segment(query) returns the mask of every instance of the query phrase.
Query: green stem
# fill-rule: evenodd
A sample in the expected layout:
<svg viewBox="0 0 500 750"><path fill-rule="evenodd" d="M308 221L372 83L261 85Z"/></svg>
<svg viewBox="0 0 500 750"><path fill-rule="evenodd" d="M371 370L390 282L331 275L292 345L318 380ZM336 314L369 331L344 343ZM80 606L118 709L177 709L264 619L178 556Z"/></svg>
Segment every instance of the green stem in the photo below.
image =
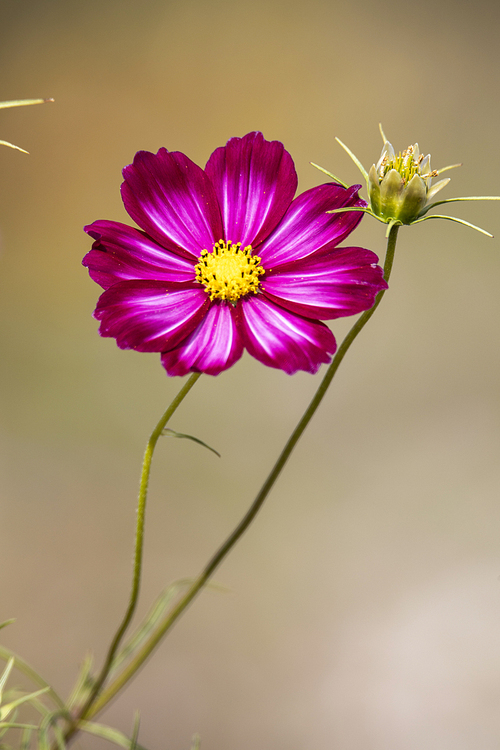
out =
<svg viewBox="0 0 500 750"><path fill-rule="evenodd" d="M253 503L239 524L214 555L183 597L169 614L158 629L145 644L119 676L107 687L88 712L85 718L92 718L106 706L139 669L164 636L204 586L217 568L249 526L262 506L299 439L319 406L339 366L352 343L372 316L380 303L385 292L383 289L378 295L375 303L371 309L364 312L353 326L341 344L318 389L301 419L286 444L281 454ZM389 232L384 269L384 277L387 282L391 274L399 226L393 225Z"/></svg>
<svg viewBox="0 0 500 750"><path fill-rule="evenodd" d="M128 607L121 623L112 641L102 668L84 705L78 712L65 734L65 740L68 741L78 729L78 723L92 714L91 709L108 675L118 648L135 612L139 594L141 577L146 503L149 479L153 455L157 442L170 418L199 378L202 373L193 373L173 400L157 424L148 441L143 460L138 499L135 545L132 584Z"/></svg>

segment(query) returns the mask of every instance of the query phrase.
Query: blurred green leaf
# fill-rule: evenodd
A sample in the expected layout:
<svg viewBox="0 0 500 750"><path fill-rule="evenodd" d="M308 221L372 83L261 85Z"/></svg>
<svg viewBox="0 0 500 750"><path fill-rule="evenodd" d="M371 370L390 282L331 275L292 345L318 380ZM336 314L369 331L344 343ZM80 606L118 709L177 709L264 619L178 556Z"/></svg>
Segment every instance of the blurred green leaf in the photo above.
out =
<svg viewBox="0 0 500 750"><path fill-rule="evenodd" d="M134 747L138 750L146 750L144 747L138 744L133 745L133 740L129 739L122 733L120 731L110 727L92 722L82 721L79 725L81 730L99 737L115 744L128 750L130 750Z"/></svg>
<svg viewBox="0 0 500 750"><path fill-rule="evenodd" d="M25 661L15 653L4 647L0 646L0 658L7 662L9 659L14 658L16 668L29 678L36 684L40 686L48 689L47 691L54 702L60 709L65 709L65 705L63 700L51 686Z"/></svg>
<svg viewBox="0 0 500 750"><path fill-rule="evenodd" d="M90 673L93 665L93 658L91 654L88 654L84 660L76 683L68 699L67 704L68 709L71 709L79 703L83 703L88 695L93 683L93 679Z"/></svg>
<svg viewBox="0 0 500 750"><path fill-rule="evenodd" d="M162 435L180 438L188 439L195 442L213 452L219 457L222 455L217 451L201 440L195 437L190 435L177 432L169 428L165 428L162 432Z"/></svg>

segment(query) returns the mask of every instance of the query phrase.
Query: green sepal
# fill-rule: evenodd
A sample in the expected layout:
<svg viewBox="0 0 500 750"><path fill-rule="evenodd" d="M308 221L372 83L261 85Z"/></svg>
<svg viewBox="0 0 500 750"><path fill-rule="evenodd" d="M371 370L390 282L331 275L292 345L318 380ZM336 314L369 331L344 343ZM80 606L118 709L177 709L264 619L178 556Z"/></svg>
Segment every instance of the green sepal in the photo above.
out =
<svg viewBox="0 0 500 750"><path fill-rule="evenodd" d="M345 208L333 209L325 212L330 214L348 212L362 212L368 214L382 223L386 224L388 220L376 215L369 207L347 207Z"/></svg>
<svg viewBox="0 0 500 750"><path fill-rule="evenodd" d="M368 185L368 174L367 172L359 160L349 148L337 137L335 139L341 146L351 158L358 168L363 176Z"/></svg>
<svg viewBox="0 0 500 750"><path fill-rule="evenodd" d="M311 165L328 176L346 189L349 187L348 185L327 170L316 164L312 162L310 162Z"/></svg>
<svg viewBox="0 0 500 750"><path fill-rule="evenodd" d="M206 448L214 453L219 457L221 457L221 454L213 448L201 440L195 437L190 435L177 432L169 428L166 428L162 431L162 435L180 438L188 439Z"/></svg>
<svg viewBox="0 0 500 750"><path fill-rule="evenodd" d="M424 216L428 211L439 205L455 202L471 201L494 200L500 200L500 196L470 196L466 197L461 197L446 199L432 203L425 207L419 216Z"/></svg>
<svg viewBox="0 0 500 750"><path fill-rule="evenodd" d="M425 216L416 220L411 223L413 224L420 223L426 220L433 219L444 219L452 221L469 227L493 239L493 235L487 231L471 223L459 218L450 216L442 215L431 215L429 216Z"/></svg>

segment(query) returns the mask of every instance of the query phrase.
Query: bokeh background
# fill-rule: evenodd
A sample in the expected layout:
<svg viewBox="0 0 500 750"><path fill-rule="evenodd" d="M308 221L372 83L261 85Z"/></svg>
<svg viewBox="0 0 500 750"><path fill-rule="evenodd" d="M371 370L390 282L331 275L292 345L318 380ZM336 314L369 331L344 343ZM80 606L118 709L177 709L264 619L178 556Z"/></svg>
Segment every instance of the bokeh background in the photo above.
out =
<svg viewBox="0 0 500 750"><path fill-rule="evenodd" d="M122 169L139 149L182 150L202 166L214 148L255 128L284 143L294 156L302 191L324 180L309 162L319 163L348 181L359 182L357 170L333 139L339 135L368 167L380 154L379 120L397 150L417 141L436 167L461 161L444 196L499 193L499 6L487 1L342 3L323 0L64 0L1 0L0 100L52 95L56 104L0 112L0 136L30 150L29 156L4 148L0 152L0 351L0 621L16 616L16 623L1 632L3 643L21 654L65 695L89 649L99 663L128 598L138 476L145 439L180 385L166 377L157 356L120 351L112 339L100 339L92 313L99 291L79 262L91 245L81 226L99 218L127 221L118 193ZM390 293L342 366L331 392L250 531L216 574L228 591L203 593L126 692L101 718L129 734L135 708L142 716L140 739L150 749L184 750L199 731L203 750L306 750L492 750L500 744L500 344L500 243L454 223L435 221L401 231ZM284 375L247 357L218 378L203 377L171 422L174 429L195 434L222 452L221 460L193 443L164 439L155 459L149 504L141 613L170 580L195 575L247 509L321 377ZM453 204L449 211L500 234L498 204ZM384 227L366 218L356 233L356 243L384 254ZM332 328L339 339L353 321L337 321ZM97 744L83 737L81 748Z"/></svg>

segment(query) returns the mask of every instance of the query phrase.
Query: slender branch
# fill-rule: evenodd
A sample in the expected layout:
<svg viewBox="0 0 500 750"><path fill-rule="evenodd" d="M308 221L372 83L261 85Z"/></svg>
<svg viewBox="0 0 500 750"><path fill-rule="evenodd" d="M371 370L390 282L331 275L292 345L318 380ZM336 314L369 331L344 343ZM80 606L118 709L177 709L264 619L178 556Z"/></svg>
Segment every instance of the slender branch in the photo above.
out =
<svg viewBox="0 0 500 750"><path fill-rule="evenodd" d="M294 448L317 409L323 398L339 366L351 345L374 313L381 301L385 290L381 290L373 307L362 314L342 342L319 387L300 421L291 435L278 459L261 489L248 511L234 530L214 555L183 597L133 659L111 684L106 688L87 713L85 718L92 718L106 706L139 669L165 635L207 582L217 568L249 526L257 514L281 472ZM387 282L391 274L399 225L392 225L389 234L384 269L384 277Z"/></svg>
<svg viewBox="0 0 500 750"><path fill-rule="evenodd" d="M102 668L84 705L78 712L65 734L65 740L68 741L78 729L78 723L87 717L108 675L118 648L134 614L139 596L142 562L145 516L147 495L152 459L157 442L170 418L199 378L202 373L193 373L173 400L157 424L148 441L143 460L138 500L135 545L132 584L128 607L121 623L112 641Z"/></svg>

